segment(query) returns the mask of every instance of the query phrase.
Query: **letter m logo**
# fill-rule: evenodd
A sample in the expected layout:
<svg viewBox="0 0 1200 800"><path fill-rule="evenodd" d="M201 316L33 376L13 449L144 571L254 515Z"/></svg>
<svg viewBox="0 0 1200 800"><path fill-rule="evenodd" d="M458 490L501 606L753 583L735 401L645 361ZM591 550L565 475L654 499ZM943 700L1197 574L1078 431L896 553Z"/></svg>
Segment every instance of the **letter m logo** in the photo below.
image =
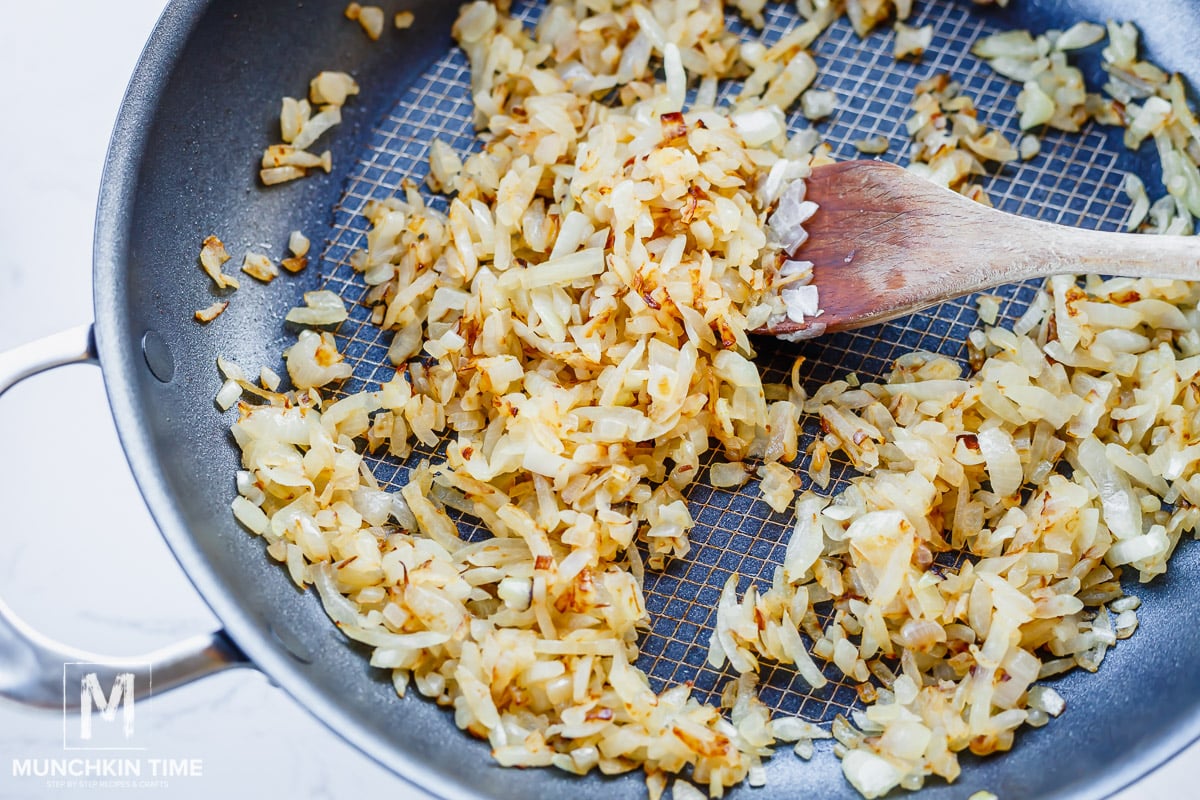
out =
<svg viewBox="0 0 1200 800"><path fill-rule="evenodd" d="M83 676L81 681L80 710L80 739L91 740L93 731L92 722L93 704L106 722L114 722L119 706L123 711L123 734L126 739L133 737L135 716L134 677L132 672L119 673L112 684L110 693L105 697L97 673L91 672Z"/></svg>
<svg viewBox="0 0 1200 800"><path fill-rule="evenodd" d="M66 662L63 674L63 745L65 750L145 750L144 736L135 736L135 703L150 697L152 689L151 664L124 663L119 666L84 662Z"/></svg>

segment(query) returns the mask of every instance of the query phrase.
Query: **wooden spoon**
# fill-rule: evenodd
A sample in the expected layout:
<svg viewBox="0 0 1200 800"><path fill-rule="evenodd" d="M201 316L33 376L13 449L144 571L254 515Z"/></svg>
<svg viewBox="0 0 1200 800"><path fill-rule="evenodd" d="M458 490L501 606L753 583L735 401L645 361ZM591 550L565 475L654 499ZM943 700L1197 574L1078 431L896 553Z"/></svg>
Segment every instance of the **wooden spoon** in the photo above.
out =
<svg viewBox="0 0 1200 800"><path fill-rule="evenodd" d="M817 287L821 315L798 324L787 319L757 332L799 338L887 321L962 295L1010 283L1059 274L1090 274L1200 280L1200 238L1189 236L1155 236L1090 231L1043 222L994 210L933 184L894 165L873 161L852 161L816 167L807 182L807 197L820 207L804 226L811 236L791 257L814 263L812 283Z"/></svg>

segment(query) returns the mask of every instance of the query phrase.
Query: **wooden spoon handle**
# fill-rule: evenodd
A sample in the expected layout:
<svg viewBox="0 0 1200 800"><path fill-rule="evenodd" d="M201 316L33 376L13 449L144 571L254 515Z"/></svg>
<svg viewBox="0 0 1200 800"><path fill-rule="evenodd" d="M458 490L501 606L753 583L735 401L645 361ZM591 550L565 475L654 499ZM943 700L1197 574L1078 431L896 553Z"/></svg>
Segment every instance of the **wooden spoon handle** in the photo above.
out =
<svg viewBox="0 0 1200 800"><path fill-rule="evenodd" d="M1200 238L1193 236L1157 236L1141 234L1100 232L1083 230L1039 222L1030 226L1026 235L1033 237L1034 242L1029 246L1033 254L1043 262L1041 268L1032 272L1031 278L1058 274L1105 274L1131 277L1164 278L1195 281L1200 279Z"/></svg>

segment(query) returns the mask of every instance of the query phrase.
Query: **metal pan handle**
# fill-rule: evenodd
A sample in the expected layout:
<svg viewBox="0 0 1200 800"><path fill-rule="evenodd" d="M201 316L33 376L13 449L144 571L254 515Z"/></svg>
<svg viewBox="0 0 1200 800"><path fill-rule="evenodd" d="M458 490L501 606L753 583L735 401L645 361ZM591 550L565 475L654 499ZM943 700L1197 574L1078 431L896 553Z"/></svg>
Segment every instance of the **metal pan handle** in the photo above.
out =
<svg viewBox="0 0 1200 800"><path fill-rule="evenodd" d="M79 710L80 693L65 691L65 665L84 663L113 674L124 673L133 675L130 685L135 697L146 694L151 687L156 694L231 667L246 666L250 663L222 630L194 637L169 647L133 658L107 657L69 647L43 636L18 618L4 601L0 598L0 697L35 707ZM0 395L24 379L53 368L78 363L99 364L91 324L73 328L0 354Z"/></svg>

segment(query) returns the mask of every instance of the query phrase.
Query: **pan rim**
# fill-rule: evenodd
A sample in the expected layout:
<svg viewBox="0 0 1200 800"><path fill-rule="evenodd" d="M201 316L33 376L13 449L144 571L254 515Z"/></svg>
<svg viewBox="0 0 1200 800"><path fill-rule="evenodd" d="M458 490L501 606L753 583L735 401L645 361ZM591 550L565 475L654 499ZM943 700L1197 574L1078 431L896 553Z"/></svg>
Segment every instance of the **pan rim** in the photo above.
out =
<svg viewBox="0 0 1200 800"><path fill-rule="evenodd" d="M242 598L227 589L213 565L205 559L158 469L159 454L139 418L141 404L134 377L140 366L137 351L141 331L131 331L119 304L112 301L123 294L130 234L129 221L150 129L143 121L153 117L165 84L194 28L213 4L211 0L172 0L156 25L136 65L119 112L106 157L97 208L93 252L95 338L107 397L122 447L136 483L158 529L190 582L252 664L327 728L404 781L443 798L475 798L476 794L375 734L302 670L285 647L268 635ZM1108 797L1128 787L1200 738L1199 714L1187 724L1159 737L1141 756L1102 774L1085 786L1064 786L1050 798Z"/></svg>

